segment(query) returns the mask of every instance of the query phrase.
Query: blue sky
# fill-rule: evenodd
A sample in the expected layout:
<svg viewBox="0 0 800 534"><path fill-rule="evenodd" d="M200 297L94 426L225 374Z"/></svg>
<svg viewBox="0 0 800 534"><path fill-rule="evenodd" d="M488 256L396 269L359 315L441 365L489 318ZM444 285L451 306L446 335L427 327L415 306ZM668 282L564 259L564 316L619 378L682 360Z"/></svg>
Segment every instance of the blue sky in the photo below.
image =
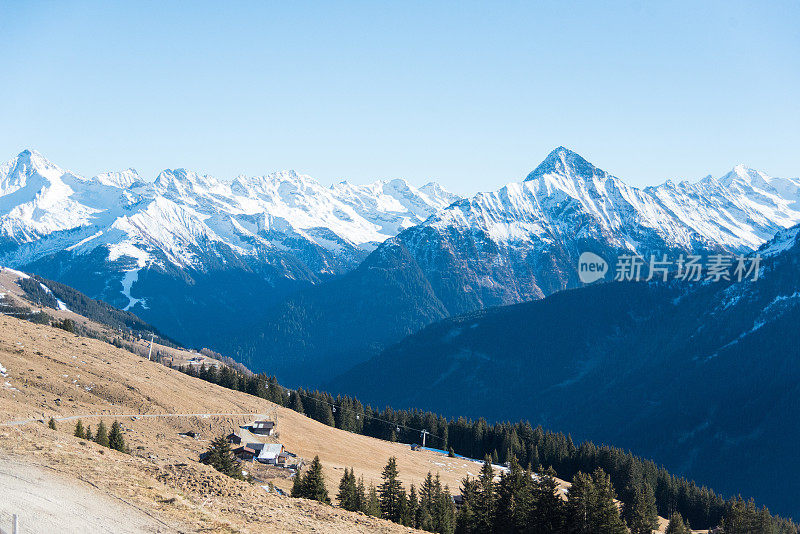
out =
<svg viewBox="0 0 800 534"><path fill-rule="evenodd" d="M0 159L8 159L24 148L33 147L58 164L85 175L130 167L151 178L162 168L186 167L224 178L290 168L310 174L324 183L403 177L418 185L433 179L462 194L491 189L522 178L556 146L565 145L636 186L723 173L741 162L779 176L800 176L800 2L728 2L464 3L433 2L207 3L193 2L145 3L5 2L1 4Z"/></svg>

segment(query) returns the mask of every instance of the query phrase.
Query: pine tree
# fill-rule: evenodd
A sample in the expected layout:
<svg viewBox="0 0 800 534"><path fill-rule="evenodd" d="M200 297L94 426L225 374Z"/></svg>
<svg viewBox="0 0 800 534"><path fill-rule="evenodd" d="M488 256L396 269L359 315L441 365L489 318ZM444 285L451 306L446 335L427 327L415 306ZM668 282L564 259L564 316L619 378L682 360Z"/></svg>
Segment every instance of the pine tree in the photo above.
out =
<svg viewBox="0 0 800 534"><path fill-rule="evenodd" d="M513 453L509 455L509 471L502 473L500 481L497 485L497 511L495 521L495 531L500 532L516 533L526 526L528 513L532 506L532 479L522 469Z"/></svg>
<svg viewBox="0 0 800 534"><path fill-rule="evenodd" d="M49 420L48 425L49 428L53 430L56 430L56 423L55 419L51 417Z"/></svg>
<svg viewBox="0 0 800 534"><path fill-rule="evenodd" d="M350 511L358 511L360 507L357 484L353 470L345 468L345 471L339 485L339 491L337 495L337 499L341 507Z"/></svg>
<svg viewBox="0 0 800 534"><path fill-rule="evenodd" d="M81 420L79 419L76 424L74 432L74 436L80 438L84 438L85 436L85 431Z"/></svg>
<svg viewBox="0 0 800 534"><path fill-rule="evenodd" d="M565 524L565 505L558 493L558 483L555 478L555 472L552 467L544 471L538 471L534 487L533 509L529 517L528 523L530 532L537 533L561 532Z"/></svg>
<svg viewBox="0 0 800 534"><path fill-rule="evenodd" d="M101 420L98 426L96 434L93 440L98 444L105 447L109 447L109 441L107 429L104 422Z"/></svg>
<svg viewBox="0 0 800 534"><path fill-rule="evenodd" d="M419 500L416 488L414 484L411 484L409 493L408 504L408 523L405 525L415 528L419 528L418 518L420 509Z"/></svg>
<svg viewBox="0 0 800 534"><path fill-rule="evenodd" d="M573 480L568 494L567 513L569 528L570 534L593 534L593 516L596 500L596 490L591 476L578 471Z"/></svg>
<svg viewBox="0 0 800 534"><path fill-rule="evenodd" d="M379 485L378 489L380 504L381 514L383 518L395 522L400 522L402 518L401 509L401 499L402 485L398 477L399 475L395 456L390 458L382 473L383 482Z"/></svg>
<svg viewBox="0 0 800 534"><path fill-rule="evenodd" d="M115 450L122 452L127 452L127 449L121 429L120 423L115 420L111 427L108 437L109 443L109 447Z"/></svg>
<svg viewBox="0 0 800 534"><path fill-rule="evenodd" d="M670 518L669 522L665 531L665 534L691 534L691 531L689 527L684 521L680 513L675 512Z"/></svg>
<svg viewBox="0 0 800 534"><path fill-rule="evenodd" d="M94 436L92 432L91 427L90 425L87 425L84 432L84 438L90 441L94 441Z"/></svg>
<svg viewBox="0 0 800 534"><path fill-rule="evenodd" d="M601 532L609 534L627 534L627 529L620 515L619 510L615 501L616 497L610 478L601 468L597 468L592 476L595 490L595 507L593 515L593 524L594 532Z"/></svg>
<svg viewBox="0 0 800 534"><path fill-rule="evenodd" d="M324 404L321 408L321 416L320 421L328 426L334 427L336 426L335 419L332 412L330 405Z"/></svg>
<svg viewBox="0 0 800 534"><path fill-rule="evenodd" d="M447 486L441 487L438 474L437 473L435 484L435 497L433 517L434 521L434 531L443 534L453 534L455 529L456 522L455 517L455 509L450 491Z"/></svg>
<svg viewBox="0 0 800 534"><path fill-rule="evenodd" d="M305 414L305 412L301 397L300 396L297 391L293 391L291 394L289 406L291 409L301 414Z"/></svg>
<svg viewBox="0 0 800 534"><path fill-rule="evenodd" d="M628 518L628 525L632 534L651 534L658 526L658 516L656 506L655 498L651 485L642 482L634 491L630 502L625 504Z"/></svg>
<svg viewBox="0 0 800 534"><path fill-rule="evenodd" d="M218 471L233 478L243 479L243 477L240 464L234 456L229 443L225 435L221 435L213 440L202 463L209 465Z"/></svg>
<svg viewBox="0 0 800 534"><path fill-rule="evenodd" d="M455 532L458 534L472 534L477 532L477 520L475 512L475 507L477 500L477 482L469 477L465 477L462 481L461 488L461 494L463 503L456 515L456 525Z"/></svg>
<svg viewBox="0 0 800 534"><path fill-rule="evenodd" d="M357 510L362 512L367 513L367 496L363 476L361 476L358 481L356 493L357 503Z"/></svg>
<svg viewBox="0 0 800 534"><path fill-rule="evenodd" d="M376 517L381 517L381 509L379 500L377 492L374 484L370 483L367 500L365 512L368 515Z"/></svg>
<svg viewBox="0 0 800 534"><path fill-rule="evenodd" d="M296 480L293 486L291 496L311 499L330 504L330 499L328 495L324 480L324 476L322 466L318 456L315 456L308 469L298 481L299 476L296 476Z"/></svg>
<svg viewBox="0 0 800 534"><path fill-rule="evenodd" d="M293 478L293 482L290 494L291 497L297 498L302 497L302 490L303 492L302 483L302 477L299 471L295 473Z"/></svg>
<svg viewBox="0 0 800 534"><path fill-rule="evenodd" d="M494 474L491 462L491 457L486 456L482 467L477 486L476 501L474 508L476 532L489 533L494 531L495 518L496 512L496 499L494 479Z"/></svg>

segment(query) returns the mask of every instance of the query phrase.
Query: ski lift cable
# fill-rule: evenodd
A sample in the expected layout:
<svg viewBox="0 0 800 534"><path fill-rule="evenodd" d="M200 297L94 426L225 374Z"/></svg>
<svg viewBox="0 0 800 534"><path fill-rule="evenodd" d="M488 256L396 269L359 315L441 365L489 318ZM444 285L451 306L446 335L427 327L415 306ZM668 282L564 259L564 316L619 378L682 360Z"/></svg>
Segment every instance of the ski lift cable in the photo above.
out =
<svg viewBox="0 0 800 534"><path fill-rule="evenodd" d="M445 439L442 437L429 432L425 430L416 428L390 421L371 415L364 414L365 419L368 418L385 423L390 426L394 425L398 433L401 428L418 433L427 432L428 436L438 439L444 443L446 443ZM334 413L337 406L336 404L315 397L307 393L300 393L299 391L295 391L297 394L320 403L331 406ZM283 386L280 386L288 392L293 391Z"/></svg>

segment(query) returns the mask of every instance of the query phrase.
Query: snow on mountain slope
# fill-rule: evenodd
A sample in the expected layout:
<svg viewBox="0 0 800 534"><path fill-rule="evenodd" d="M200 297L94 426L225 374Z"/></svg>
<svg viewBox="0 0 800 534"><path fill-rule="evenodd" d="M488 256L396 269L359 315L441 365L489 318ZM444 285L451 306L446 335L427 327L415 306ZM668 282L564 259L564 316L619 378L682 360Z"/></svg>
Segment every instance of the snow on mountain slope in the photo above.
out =
<svg viewBox="0 0 800 534"><path fill-rule="evenodd" d="M407 227L422 221L456 197L431 183L425 193L399 180L350 187L324 187L309 177L289 171L258 177L238 177L230 183L183 169L165 170L151 183L144 182L134 170L104 173L88 180L59 168L34 151L27 150L0 167L0 242L5 241L9 250L3 259L10 264L28 263L59 249L85 254L101 245L111 248L110 260L125 255L137 260L138 266L166 261L180 267L203 268L201 254L196 253L211 243L228 246L237 254L257 256L267 251L286 252L298 247L318 247L335 256L340 255L350 267L381 242Z"/></svg>
<svg viewBox="0 0 800 534"><path fill-rule="evenodd" d="M779 179L739 166L719 180L707 178L697 183L681 182L678 186L669 181L659 186L640 189L629 186L616 177L594 166L572 151L559 146L521 183L512 183L495 192L480 193L471 199L462 201L439 213L425 224L441 231L447 228L463 228L480 229L499 243L552 242L558 234L573 239L600 238L615 246L640 252L641 240L654 237L670 246L691 250L700 247L721 247L735 251L754 250L781 229L800 223L800 179Z"/></svg>

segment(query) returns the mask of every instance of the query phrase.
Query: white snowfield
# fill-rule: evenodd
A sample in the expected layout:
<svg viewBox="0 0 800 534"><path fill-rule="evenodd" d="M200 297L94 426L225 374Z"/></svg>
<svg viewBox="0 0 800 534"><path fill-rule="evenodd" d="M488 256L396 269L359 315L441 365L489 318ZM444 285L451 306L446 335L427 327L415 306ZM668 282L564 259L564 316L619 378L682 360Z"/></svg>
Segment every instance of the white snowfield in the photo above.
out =
<svg viewBox="0 0 800 534"><path fill-rule="evenodd" d="M226 263L225 251L282 268L292 277L294 261L279 254L314 262L319 249L331 255L306 268L322 273L340 273L352 268L380 243L413 226L467 235L482 231L498 244L525 251L533 245L592 239L634 251L647 247L647 238L656 235L668 245L685 249L720 247L732 251L753 251L781 230L800 224L800 178L775 178L740 165L719 179L708 176L696 182L685 181L638 189L587 162L577 154L559 146L522 182L512 183L495 192L481 193L463 200L433 182L417 189L403 180L379 181L362 186L343 182L326 188L310 177L289 171L225 181L184 169L164 170L151 183L144 180L132 169L85 178L54 165L37 152L27 150L0 166L0 246L0 263L21 266L56 253L89 254L104 246L113 269L123 273L123 292L130 308L140 302L129 293L141 270L156 265L200 268L210 263Z"/></svg>
<svg viewBox="0 0 800 534"><path fill-rule="evenodd" d="M629 186L618 178L594 166L575 153L560 146L521 183L512 183L495 192L481 193L469 200L455 203L424 223L437 229L483 230L497 243L523 246L527 243L552 240L553 236L568 236L572 239L596 238L633 251L639 251L643 231L651 230L669 244L688 250L701 243L720 246L733 251L752 251L773 237L776 232L800 223L800 179L775 178L740 165L718 180L709 176L697 182L682 181L678 184L668 181L659 186L640 189Z"/></svg>
<svg viewBox="0 0 800 534"><path fill-rule="evenodd" d="M0 243L4 239L24 246L2 260L7 264L24 264L51 253L65 250L79 254L91 252L101 245L108 247L111 261L120 258L132 259L136 269L165 261L183 267L198 264L197 251L207 248L208 243L223 243L239 254L254 256L267 249L282 250L287 238L306 240L327 250L337 252L347 247L366 252L406 228L419 223L459 198L433 183L417 189L403 180L381 181L362 186L341 183L331 187L324 187L310 177L287 171L256 177L240 176L229 182L183 169L165 170L152 182L146 182L133 170L106 173L87 179L60 168L35 151L27 150L0 166Z"/></svg>

